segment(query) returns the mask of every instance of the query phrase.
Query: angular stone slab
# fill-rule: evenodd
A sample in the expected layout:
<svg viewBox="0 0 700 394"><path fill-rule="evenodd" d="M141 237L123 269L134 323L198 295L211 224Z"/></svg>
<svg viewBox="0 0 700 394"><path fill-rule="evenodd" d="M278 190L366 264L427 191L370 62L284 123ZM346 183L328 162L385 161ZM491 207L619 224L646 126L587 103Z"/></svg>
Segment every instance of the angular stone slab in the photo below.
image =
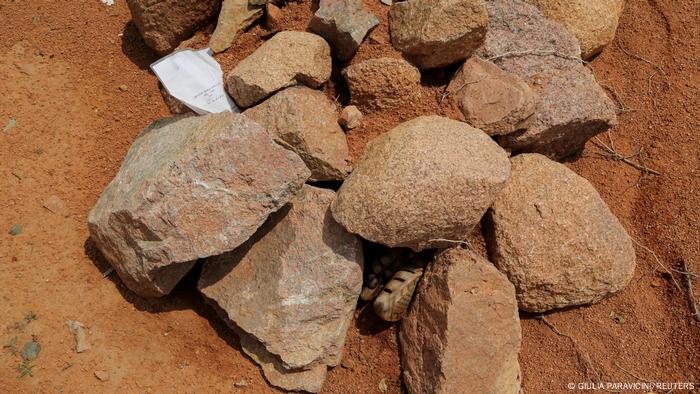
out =
<svg viewBox="0 0 700 394"><path fill-rule="evenodd" d="M310 31L322 36L330 43L334 56L341 61L351 58L371 29L378 25L379 21L376 16L365 9L361 0L320 0L319 7L309 25Z"/></svg>
<svg viewBox="0 0 700 394"><path fill-rule="evenodd" d="M635 266L635 252L630 237L590 183L563 165L538 154L523 154L512 158L512 173L502 192L488 211L486 223L487 246L492 259L498 268L505 273L515 286L520 308L525 311L542 313L553 309L593 303L624 288L633 277Z"/></svg>
<svg viewBox="0 0 700 394"><path fill-rule="evenodd" d="M421 98L420 81L421 75L419 70L403 59L387 58L374 58L351 65L344 69L342 73L348 84L351 96L351 102L363 111L370 112L384 110L389 110L416 105Z"/></svg>
<svg viewBox="0 0 700 394"><path fill-rule="evenodd" d="M116 177L106 188L88 216L88 224L91 238L128 287L141 296L161 296L167 294L187 272L195 260L232 250L248 239L265 221L268 215L286 204L300 189L310 174L303 162L296 154L277 145L265 130L242 115L223 113L198 117L168 118L156 121L139 135L128 152Z"/></svg>
<svg viewBox="0 0 700 394"><path fill-rule="evenodd" d="M262 103L245 111L244 115L254 120L269 132L284 146L297 153L304 161L311 172L311 180L318 181L343 180L351 170L351 161L346 136L338 123L337 107L323 92L305 87L298 86L288 88L277 93Z"/></svg>
<svg viewBox="0 0 700 394"><path fill-rule="evenodd" d="M521 330L513 285L489 262L465 249L453 248L440 253L428 267L420 283L408 314L402 321L399 333L403 378L408 393L442 393L446 394L467 392L490 394L518 394L520 390L520 370L518 359L521 343Z"/></svg>

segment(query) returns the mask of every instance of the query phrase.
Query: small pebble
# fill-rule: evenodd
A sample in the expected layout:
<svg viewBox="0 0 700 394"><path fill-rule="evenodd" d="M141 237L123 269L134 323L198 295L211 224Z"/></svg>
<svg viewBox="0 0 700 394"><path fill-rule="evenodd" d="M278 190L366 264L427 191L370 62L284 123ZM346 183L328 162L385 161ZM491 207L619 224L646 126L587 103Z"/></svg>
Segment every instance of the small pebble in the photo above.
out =
<svg viewBox="0 0 700 394"><path fill-rule="evenodd" d="M240 381L234 384L235 387L240 388L246 387L250 385L246 379L241 379Z"/></svg>
<svg viewBox="0 0 700 394"><path fill-rule="evenodd" d="M10 228L9 233L10 235L14 236L18 235L22 233L23 229L21 224L15 224Z"/></svg>
<svg viewBox="0 0 700 394"><path fill-rule="evenodd" d="M122 91L127 91L128 89L127 85L123 84L119 86L119 89Z"/></svg>
<svg viewBox="0 0 700 394"><path fill-rule="evenodd" d="M385 378L382 378L379 383L378 387L381 392L384 393L388 391L388 386Z"/></svg>
<svg viewBox="0 0 700 394"><path fill-rule="evenodd" d="M392 0L381 0L381 3L385 5L391 6L393 2Z"/></svg>
<svg viewBox="0 0 700 394"><path fill-rule="evenodd" d="M106 371L101 370L98 370L94 371L94 376L99 380L103 382L105 382L109 380L109 373Z"/></svg>
<svg viewBox="0 0 700 394"><path fill-rule="evenodd" d="M21 355L24 360L30 361L35 360L38 356L39 352L41 351L41 347L39 343L35 341L30 341L25 344L22 350Z"/></svg>
<svg viewBox="0 0 700 394"><path fill-rule="evenodd" d="M10 118L3 131L5 132L9 132L12 128L14 128L17 122L15 118Z"/></svg>
<svg viewBox="0 0 700 394"><path fill-rule="evenodd" d="M338 120L339 124L345 128L346 130L353 129L361 125L363 119L363 115L356 106L352 105L344 108L341 112Z"/></svg>

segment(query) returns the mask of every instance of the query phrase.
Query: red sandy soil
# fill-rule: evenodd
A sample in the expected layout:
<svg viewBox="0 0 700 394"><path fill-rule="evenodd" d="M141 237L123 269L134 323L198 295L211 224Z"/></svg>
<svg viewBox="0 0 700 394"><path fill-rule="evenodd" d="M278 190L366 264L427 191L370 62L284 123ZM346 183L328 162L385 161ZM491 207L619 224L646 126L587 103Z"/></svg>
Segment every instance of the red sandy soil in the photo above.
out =
<svg viewBox="0 0 700 394"><path fill-rule="evenodd" d="M102 278L107 266L88 239L86 215L113 176L134 138L150 121L168 114L148 65L157 58L140 40L123 0L110 8L97 1L0 0L0 129L14 116L17 126L0 136L0 343L7 344L16 336L20 346L34 336L43 346L30 377L18 377L19 358L4 348L0 354L0 392L272 392L253 363L241 353L238 340L203 302L192 274L168 298L143 300L126 289L115 275ZM684 261L691 271L700 273L700 124L699 101L700 8L694 0L629 0L615 42L590 64L596 75L626 111L620 114L620 125L610 132L621 155L630 155L642 148L648 165L662 174L640 178L640 171L622 162L604 159L590 142L580 159L567 165L591 181L639 245L637 272L626 290L596 305L551 313L547 317L553 329L534 316L522 315L523 347L520 355L525 393L566 393L568 382L700 382L700 325L692 319L685 277L671 269L681 270ZM396 325L381 323L360 305L347 341L343 365L329 372L324 393L379 392L382 379L393 394L401 391ZM450 70L424 74L424 99L392 114L370 114L364 126L348 134L354 157L358 156L367 140L416 115L430 113L451 114L437 102ZM358 52L354 62L376 56L398 56L389 43L386 24L386 8L374 0L365 2L383 21ZM260 44L267 31L257 25L241 36L236 47L219 57L226 72ZM304 30L311 13L308 2L288 4L283 27ZM77 354L65 320L78 320L88 326L89 351ZM341 104L348 103L347 91L338 72L324 90ZM55 214L43 206L49 197L58 196L65 206ZM22 235L10 236L8 230L16 222L23 226ZM106 370L110 379L101 382L93 372ZM24 321L29 312L36 314L36 320ZM235 386L244 379L248 386ZM694 280L697 295L700 285Z"/></svg>

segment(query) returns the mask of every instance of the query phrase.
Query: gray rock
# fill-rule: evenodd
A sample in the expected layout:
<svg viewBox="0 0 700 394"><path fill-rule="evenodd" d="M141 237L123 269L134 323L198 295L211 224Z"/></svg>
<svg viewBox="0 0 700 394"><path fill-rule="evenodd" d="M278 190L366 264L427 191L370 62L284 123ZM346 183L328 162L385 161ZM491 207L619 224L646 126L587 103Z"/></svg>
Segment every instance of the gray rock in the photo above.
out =
<svg viewBox="0 0 700 394"><path fill-rule="evenodd" d="M282 31L273 36L249 56L242 60L227 76L227 89L235 101L240 107L247 108L263 100L278 91L287 87L301 84L316 88L323 84L330 78L332 65L329 46L323 38L311 33L295 31Z"/></svg>
<svg viewBox="0 0 700 394"><path fill-rule="evenodd" d="M559 308L592 303L624 288L633 277L635 266L635 252L630 237L590 183L563 165L538 154L523 154L512 158L512 172L506 186L491 207L486 218L487 245L493 262L515 286L520 309L539 313Z"/></svg>
<svg viewBox="0 0 700 394"><path fill-rule="evenodd" d="M513 285L491 264L472 252L463 249L453 248L439 254L428 267L421 281L408 314L402 321L399 334L403 379L408 392L412 394L425 393L447 394L468 392L490 394L518 394L520 390L520 371L518 359L521 343L521 330Z"/></svg>
<svg viewBox="0 0 700 394"><path fill-rule="evenodd" d="M339 364L346 333L362 286L362 249L360 240L334 221L330 213L329 206L335 195L333 191L305 186L288 206L273 215L251 240L233 252L209 259L205 263L198 287L207 299L223 311L226 319L249 336L253 343L245 346L260 358L266 378L275 385L292 390L298 389L285 383L289 378L298 385L299 372L313 370L311 379L306 372L300 379L315 382L325 368ZM255 349L256 342L262 346L264 352Z"/></svg>
<svg viewBox="0 0 700 394"><path fill-rule="evenodd" d="M140 32L146 44L161 55L168 54L184 40L190 37L199 29L216 16L222 0L126 0L127 4L132 15L133 21Z"/></svg>
<svg viewBox="0 0 700 394"><path fill-rule="evenodd" d="M617 124L614 104L598 84L591 71L581 63L578 41L559 23L546 19L536 7L519 0L487 1L489 16L489 29L484 44L476 53L483 58L491 60L504 70L520 76L532 87L539 98L534 123L524 132L507 135L497 139L500 144L515 153L532 152L544 154L553 159L562 159L580 152L587 140Z"/></svg>
<svg viewBox="0 0 700 394"><path fill-rule="evenodd" d="M408 60L421 69L442 67L465 60L482 44L487 29L488 18L484 0L408 0L393 4L390 9L389 20L390 33L393 46L404 54Z"/></svg>
<svg viewBox="0 0 700 394"><path fill-rule="evenodd" d="M256 20L262 16L262 5L251 5L248 0L223 0L216 28L213 33L209 42L209 46L213 52L218 53L228 49L232 44L237 33L251 25Z"/></svg>
<svg viewBox="0 0 700 394"><path fill-rule="evenodd" d="M195 260L232 250L248 239L265 221L268 215L286 204L300 189L310 174L299 156L277 145L265 130L244 116L229 112L198 117L169 118L156 121L137 137L124 160L118 174L106 188L88 216L88 224L91 238L128 287L141 296L160 296L168 293L193 265Z"/></svg>
<svg viewBox="0 0 700 394"><path fill-rule="evenodd" d="M353 172L343 183L331 208L335 219L349 231L371 241L394 247L407 247L418 250L451 246L457 241L464 240L499 193L508 177L510 165L506 154L487 134L464 123L438 116L422 116L401 124L371 141L366 147Z"/></svg>
<svg viewBox="0 0 700 394"><path fill-rule="evenodd" d="M277 93L262 103L245 111L244 115L255 121L274 136L280 144L295 152L300 156L311 171L311 181L343 180L351 170L351 160L345 134L339 125L335 104L327 98L325 94L320 91L301 86L287 88Z"/></svg>
<svg viewBox="0 0 700 394"><path fill-rule="evenodd" d="M369 31L380 23L375 15L367 11L363 6L362 0L320 0L319 7L309 25L310 30L326 39L331 45L334 57L342 61L349 59L356 51Z"/></svg>

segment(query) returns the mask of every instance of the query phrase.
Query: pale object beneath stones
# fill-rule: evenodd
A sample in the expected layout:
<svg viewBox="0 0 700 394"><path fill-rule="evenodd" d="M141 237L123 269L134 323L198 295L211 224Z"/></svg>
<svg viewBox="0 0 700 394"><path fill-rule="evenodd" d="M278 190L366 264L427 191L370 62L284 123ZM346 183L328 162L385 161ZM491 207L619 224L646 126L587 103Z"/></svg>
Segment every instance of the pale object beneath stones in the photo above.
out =
<svg viewBox="0 0 700 394"><path fill-rule="evenodd" d="M538 154L522 154L512 158L511 176L502 192L490 208L484 222L488 251L494 263L515 286L520 309L530 312L542 313L554 309L593 303L624 288L633 277L635 266L635 253L631 238L590 183L563 165Z"/></svg>
<svg viewBox="0 0 700 394"><path fill-rule="evenodd" d="M81 353L91 348L87 341L86 336L85 329L84 331L85 326L81 323L77 321L72 320L68 320L66 323L72 335L74 336L76 344L76 352Z"/></svg>
<svg viewBox="0 0 700 394"><path fill-rule="evenodd" d="M355 105L351 105L346 107L342 110L338 119L338 123L346 129L348 130L356 128L360 126L364 117L362 113Z"/></svg>
<svg viewBox="0 0 700 394"><path fill-rule="evenodd" d="M447 93L452 101L456 103L467 123L484 131L491 136L507 134L526 129L534 122L536 103L533 92L527 84L517 76L502 70L492 63L475 57L466 61L450 82L447 89Z"/></svg>
<svg viewBox="0 0 700 394"><path fill-rule="evenodd" d="M197 117L167 118L154 122L136 138L115 178L106 188L87 217L91 239L130 289L142 296L161 296L167 294L199 259L233 250L249 238L265 221L268 215L285 205L300 189L311 173L296 154L277 145L265 130L242 115L226 112Z"/></svg>
<svg viewBox="0 0 700 394"><path fill-rule="evenodd" d="M309 25L311 31L323 37L330 43L334 56L341 61L351 58L358 48L369 31L379 24L379 20L371 13L364 8L362 0L320 0L319 7Z"/></svg>
<svg viewBox="0 0 700 394"><path fill-rule="evenodd" d="M249 107L263 100L278 91L290 86L303 84L313 88L318 88L330 78L332 66L329 44L321 37L311 33L295 31L283 31L276 34L250 55L241 61L227 76L227 89L238 105L245 108Z"/></svg>
<svg viewBox="0 0 700 394"><path fill-rule="evenodd" d="M540 153L557 160L574 156L579 153L590 138L617 124L615 105L598 84L592 72L581 63L578 42L561 24L545 18L536 7L519 0L487 1L489 16L489 28L484 44L477 52L478 56L492 61L502 69L519 76L529 84L538 98L535 121L526 131L497 137L498 143L515 154L526 152Z"/></svg>
<svg viewBox="0 0 700 394"><path fill-rule="evenodd" d="M296 86L282 90L260 104L245 111L244 115L255 121L274 136L275 140L285 147L293 151L299 155L311 171L311 181L328 181L344 179L351 170L351 160L346 137L338 123L336 106L323 92L303 86Z"/></svg>
<svg viewBox="0 0 700 394"><path fill-rule="evenodd" d="M354 169L342 185L331 207L334 218L348 230L370 241L393 247L407 247L417 251L452 246L455 241L463 240L478 222L503 187L510 171L510 165L506 152L482 131L474 128L465 123L438 116L422 116L401 124L369 142Z"/></svg>
<svg viewBox="0 0 700 394"><path fill-rule="evenodd" d="M237 33L249 26L262 15L262 6L251 5L248 0L223 0L216 28L213 33L209 42L209 46L214 53L223 52L231 46Z"/></svg>
<svg viewBox="0 0 700 394"><path fill-rule="evenodd" d="M521 330L513 286L492 264L467 249L453 248L440 253L429 265L420 283L408 314L402 321L399 334L403 380L409 394L433 393L438 394L469 393L492 394L518 394L520 390L520 370L518 359L521 343Z"/></svg>
<svg viewBox="0 0 700 394"><path fill-rule="evenodd" d="M392 4L389 15L389 25L392 45L398 50L402 52L407 59L421 69L442 67L462 61L471 56L474 51L483 41L487 30L488 18L484 0L409 0Z"/></svg>
<svg viewBox="0 0 700 394"><path fill-rule="evenodd" d="M298 375L299 371L325 371L326 367L339 364L346 335L362 286L362 246L359 238L349 233L332 218L329 207L335 195L332 191L306 185L286 207L271 216L268 220L250 240L232 252L208 259L205 263L199 282L198 287L208 301L220 308L230 326L241 329L274 358L261 362L266 376L273 384L282 386L285 379Z"/></svg>

